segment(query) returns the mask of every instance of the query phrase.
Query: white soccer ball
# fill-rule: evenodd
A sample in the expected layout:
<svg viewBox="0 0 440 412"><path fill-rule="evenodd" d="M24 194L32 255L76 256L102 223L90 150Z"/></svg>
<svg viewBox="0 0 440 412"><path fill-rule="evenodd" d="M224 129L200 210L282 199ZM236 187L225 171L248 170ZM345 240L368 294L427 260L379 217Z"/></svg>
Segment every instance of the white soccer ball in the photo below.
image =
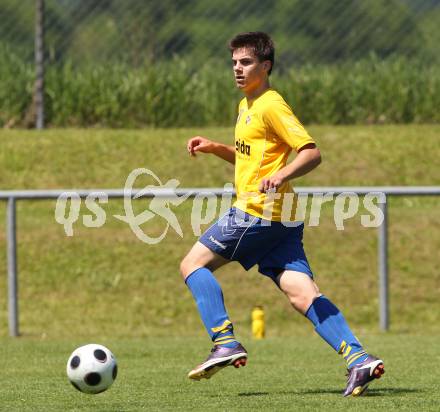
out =
<svg viewBox="0 0 440 412"><path fill-rule="evenodd" d="M104 346L97 344L88 344L75 349L69 358L67 365L67 375L70 381L75 388L82 392L90 394L95 394L100 393L108 389L112 384L116 378L117 374L117 363L115 358L111 351Z"/></svg>

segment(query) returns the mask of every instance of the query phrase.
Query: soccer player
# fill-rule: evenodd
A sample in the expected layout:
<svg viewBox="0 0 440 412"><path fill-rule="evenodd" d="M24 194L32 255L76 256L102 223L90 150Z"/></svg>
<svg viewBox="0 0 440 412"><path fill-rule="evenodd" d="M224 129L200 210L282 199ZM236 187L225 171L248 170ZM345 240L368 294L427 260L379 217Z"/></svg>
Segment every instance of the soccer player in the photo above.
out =
<svg viewBox="0 0 440 412"><path fill-rule="evenodd" d="M235 165L235 183L237 199L232 208L204 233L181 262L180 271L195 300L202 320L214 344L211 353L205 361L189 372L188 377L195 380L209 378L224 367L231 365L237 367L246 365L247 355L245 348L235 339L233 326L225 307L221 288L213 274L215 270L231 261L237 261L247 270L257 264L260 273L271 278L287 297L293 307L311 321L317 333L345 359L349 374L344 396L357 396L363 393L371 381L384 373L383 361L367 353L352 332L340 311L328 298L321 294L315 282L303 248L302 240L304 223L295 221L296 204L289 181L310 172L321 163L320 152L315 143L280 95L270 87L269 79L274 63L274 45L269 36L261 32L238 33L229 43L236 85L245 94L238 107L238 116L235 129L235 144L231 147L200 136L192 137L187 144L187 150L191 156L201 153L211 153ZM287 164L288 157L293 148L297 154L294 160Z"/></svg>

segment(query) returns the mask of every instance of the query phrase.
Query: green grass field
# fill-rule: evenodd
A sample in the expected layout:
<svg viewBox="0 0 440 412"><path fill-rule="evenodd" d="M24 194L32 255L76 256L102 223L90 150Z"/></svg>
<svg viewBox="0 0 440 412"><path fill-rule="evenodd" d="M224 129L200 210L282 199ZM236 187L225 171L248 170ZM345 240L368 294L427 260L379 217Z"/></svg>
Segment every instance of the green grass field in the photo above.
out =
<svg viewBox="0 0 440 412"><path fill-rule="evenodd" d="M28 340L1 340L2 370L0 377L0 409L6 411L138 411L142 410L167 411L179 410L262 411L306 410L335 411L372 411L376 410L399 411L438 411L440 407L440 396L438 392L439 370L435 365L439 358L438 337L401 335L371 336L365 339L367 346L376 348L386 360L386 375L372 383L367 396L359 398L342 398L341 391L345 386L345 378L341 360L316 337L300 338L273 338L262 341L247 341L246 345L250 355L248 366L238 369L228 368L207 381L193 382L186 378L187 371L210 349L207 340L188 338L151 338L128 340L103 340L112 349L118 359L119 373L114 385L106 392L98 395L87 395L77 392L68 382L64 372L68 354L78 345L84 342L73 339L68 341Z"/></svg>
<svg viewBox="0 0 440 412"><path fill-rule="evenodd" d="M317 338L307 320L296 314L270 280L258 274L255 269L245 273L236 262L218 272L229 312L239 335L252 354L249 365L243 370L228 370L214 381L195 384L186 381L186 371L208 354L209 346L192 298L178 275L178 263L196 239L190 223L191 200L174 210L184 232L183 239L171 231L160 245L146 245L137 239L126 224L111 217L124 212L122 201L114 200L103 206L108 216L102 228L85 228L80 221L74 224L74 237L67 237L62 227L54 221L55 201L18 202L18 254L21 338L8 339L6 292L0 298L0 386L0 410L101 410L105 411L142 410L205 409L212 407L221 410L271 409L370 410L378 409L439 410L437 393L440 328L438 320L440 280L436 257L440 247L439 198L390 198L389 218L391 334L378 333L377 230L362 228L358 216L347 222L345 231L336 231L331 206L324 208L319 227L306 227L304 244L321 290L339 305L360 339L388 362L384 381L376 384L368 398L356 400L340 399L345 382L341 360ZM173 177L181 181L180 187L220 187L233 180L233 168L213 157L203 156L190 160L184 150L187 138L197 133L230 142L232 129L94 130L0 131L0 189L122 188L129 173L137 167L148 167L165 182ZM439 185L440 179L438 138L440 126L412 126L337 127L323 126L309 128L322 150L324 162L315 172L297 181L297 186L370 185ZM120 362L120 377L110 392L95 397L78 394L66 381L64 369L69 354L77 345L95 341L106 344L114 351ZM250 311L255 304L265 306L268 337L264 342L251 342ZM6 291L5 208L0 206L0 289ZM161 232L161 221L152 221L147 231ZM140 212L147 205L141 201L136 206Z"/></svg>

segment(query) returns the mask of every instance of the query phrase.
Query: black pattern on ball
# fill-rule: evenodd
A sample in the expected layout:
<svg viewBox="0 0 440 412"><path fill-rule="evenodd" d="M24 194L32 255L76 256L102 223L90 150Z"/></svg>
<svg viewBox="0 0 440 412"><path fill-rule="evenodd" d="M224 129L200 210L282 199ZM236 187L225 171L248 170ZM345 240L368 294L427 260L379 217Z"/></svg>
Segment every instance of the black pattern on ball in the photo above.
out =
<svg viewBox="0 0 440 412"><path fill-rule="evenodd" d="M70 365L72 369L74 369L78 367L80 363L80 359L79 356L74 356L71 360Z"/></svg>
<svg viewBox="0 0 440 412"><path fill-rule="evenodd" d="M100 349L96 349L94 352L94 357L99 361L103 363L106 361L107 357L106 353L102 350Z"/></svg>
<svg viewBox="0 0 440 412"><path fill-rule="evenodd" d="M98 385L101 381L101 377L99 373L93 372L89 373L84 377L84 382L90 386L94 386Z"/></svg>
<svg viewBox="0 0 440 412"><path fill-rule="evenodd" d="M117 365L114 365L112 373L113 380L115 380L117 376L118 370L118 369Z"/></svg>

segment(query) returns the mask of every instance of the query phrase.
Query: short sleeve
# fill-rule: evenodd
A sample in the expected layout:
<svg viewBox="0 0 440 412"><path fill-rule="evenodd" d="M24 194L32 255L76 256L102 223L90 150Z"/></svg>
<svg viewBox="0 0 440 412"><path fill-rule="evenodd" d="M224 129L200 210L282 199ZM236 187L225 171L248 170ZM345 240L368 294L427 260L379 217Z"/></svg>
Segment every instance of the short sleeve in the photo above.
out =
<svg viewBox="0 0 440 412"><path fill-rule="evenodd" d="M305 129L304 127L293 113L290 107L283 101L276 101L266 107L263 113L263 120L269 131L283 140L291 147L297 151L307 144L315 144L315 142Z"/></svg>

